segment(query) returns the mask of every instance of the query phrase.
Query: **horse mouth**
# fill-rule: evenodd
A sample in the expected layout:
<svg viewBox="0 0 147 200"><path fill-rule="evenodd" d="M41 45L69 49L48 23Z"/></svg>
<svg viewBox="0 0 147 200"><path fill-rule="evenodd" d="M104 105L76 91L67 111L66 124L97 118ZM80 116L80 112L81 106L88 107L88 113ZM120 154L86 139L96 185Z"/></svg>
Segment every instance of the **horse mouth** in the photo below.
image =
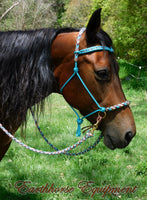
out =
<svg viewBox="0 0 147 200"><path fill-rule="evenodd" d="M112 150L116 149L117 148L115 144L114 143L114 142L111 137L112 136L108 135L105 136L102 129L101 124L100 124L97 129L97 130L101 131L103 136L104 136L104 141L103 141L106 147L107 147Z"/></svg>
<svg viewBox="0 0 147 200"><path fill-rule="evenodd" d="M116 149L116 147L112 139L108 134L107 136L104 136L107 138L104 138L104 143L108 148L112 150Z"/></svg>
<svg viewBox="0 0 147 200"><path fill-rule="evenodd" d="M125 148L127 146L129 146L127 145L131 142L127 142L123 141L125 142L116 139L111 136L107 134L107 135L104 136L104 143L108 148L112 150L117 149L115 148L121 149Z"/></svg>

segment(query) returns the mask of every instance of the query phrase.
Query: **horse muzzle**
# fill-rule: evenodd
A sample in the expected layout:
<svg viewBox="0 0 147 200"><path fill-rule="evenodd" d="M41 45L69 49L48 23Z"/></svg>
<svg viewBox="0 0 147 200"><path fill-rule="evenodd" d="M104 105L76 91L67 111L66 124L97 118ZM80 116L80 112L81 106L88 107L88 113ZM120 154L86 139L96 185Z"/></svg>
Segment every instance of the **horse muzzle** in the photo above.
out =
<svg viewBox="0 0 147 200"><path fill-rule="evenodd" d="M104 138L104 143L109 149L113 150L117 148L120 148L121 149L126 147L131 141L135 135L137 131L132 129L121 132L116 129L112 127L109 127L109 129L107 129L103 132Z"/></svg>

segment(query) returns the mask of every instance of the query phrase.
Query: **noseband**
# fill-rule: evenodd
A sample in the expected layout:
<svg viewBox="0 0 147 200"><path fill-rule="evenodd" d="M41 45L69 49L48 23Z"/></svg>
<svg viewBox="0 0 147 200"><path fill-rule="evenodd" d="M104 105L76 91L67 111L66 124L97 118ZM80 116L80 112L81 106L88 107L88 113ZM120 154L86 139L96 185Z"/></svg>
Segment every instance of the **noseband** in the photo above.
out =
<svg viewBox="0 0 147 200"><path fill-rule="evenodd" d="M78 64L78 56L81 55L91 53L98 51L103 51L101 50L110 51L108 52L113 53L114 51L112 47L111 48L106 46L95 46L80 50L79 49L80 39L82 35L86 29L87 28L82 28L79 33L78 37L77 38L76 48L74 53L75 57L74 55L75 66L73 70L74 71L72 75L70 77L64 84L61 88L60 91L60 93L62 93L65 86L72 80L74 76L77 76L84 87L92 99L95 103L97 105L98 109L86 115L81 118L80 117L76 110L71 106L70 106L77 116L77 122L78 126L76 134L76 136L80 136L81 134L81 124L83 123L83 119L84 119L98 112L101 112L106 114L107 111L113 111L113 110L121 108L125 106L127 106L131 103L128 101L126 101L119 104L108 107L101 107L86 85L82 79L78 72L79 71Z"/></svg>

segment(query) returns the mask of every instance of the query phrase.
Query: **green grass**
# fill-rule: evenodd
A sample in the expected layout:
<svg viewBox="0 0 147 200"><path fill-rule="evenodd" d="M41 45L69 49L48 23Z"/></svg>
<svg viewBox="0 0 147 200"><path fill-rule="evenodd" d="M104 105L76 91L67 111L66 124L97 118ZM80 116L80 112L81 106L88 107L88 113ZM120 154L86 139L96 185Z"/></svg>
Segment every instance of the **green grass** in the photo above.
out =
<svg viewBox="0 0 147 200"><path fill-rule="evenodd" d="M99 200L104 199L109 200L117 199L126 200L143 200L147 199L147 144L146 140L147 134L147 96L145 80L137 80L132 78L126 80L130 73L127 66L124 61L120 60L120 75L123 85L124 91L128 100L132 100L131 108L133 112L137 128L137 134L128 147L124 149L112 151L105 147L102 141L95 149L84 155L76 157L69 157L64 155L50 156L37 154L25 149L14 142L12 144L4 158L0 164L0 199L11 200L58 200L62 199L73 200L78 199L82 200L91 199ZM79 139L75 137L76 123L76 118L73 112L64 100L61 95L51 95L49 103L46 103L45 114L40 116L39 123L44 133L53 144L61 149L75 143ZM98 193L93 197L91 197L92 193L84 194L78 187L79 181L93 181L92 187L103 187L107 186L124 188L128 186L132 187L137 186L136 192L127 194L123 193L113 195L111 194L106 194L104 198L102 197L103 193ZM54 182L54 188L61 187L67 187L74 188L74 191L65 193L41 193L21 195L15 187L15 183L19 181L32 181L28 186L31 187L39 187L44 186L48 183L50 187ZM36 129L31 116L28 116L27 133L25 139L21 138L20 130L17 131L16 136L25 143L42 150L51 151L51 149L40 136ZM95 140L92 138L77 148L77 151L84 149L92 143ZM146 71L145 70L141 76L147 77ZM131 73L137 74L137 69Z"/></svg>

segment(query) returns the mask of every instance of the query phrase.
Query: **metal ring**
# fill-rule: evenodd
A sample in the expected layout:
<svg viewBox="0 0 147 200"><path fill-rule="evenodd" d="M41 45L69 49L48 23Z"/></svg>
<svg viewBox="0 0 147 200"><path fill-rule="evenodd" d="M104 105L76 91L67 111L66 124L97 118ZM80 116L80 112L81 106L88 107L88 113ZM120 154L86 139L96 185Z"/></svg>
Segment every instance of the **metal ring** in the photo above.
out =
<svg viewBox="0 0 147 200"><path fill-rule="evenodd" d="M106 112L100 112L99 110L98 115L99 117L99 115L104 119L106 116ZM102 115L101 116L101 114L102 114Z"/></svg>

